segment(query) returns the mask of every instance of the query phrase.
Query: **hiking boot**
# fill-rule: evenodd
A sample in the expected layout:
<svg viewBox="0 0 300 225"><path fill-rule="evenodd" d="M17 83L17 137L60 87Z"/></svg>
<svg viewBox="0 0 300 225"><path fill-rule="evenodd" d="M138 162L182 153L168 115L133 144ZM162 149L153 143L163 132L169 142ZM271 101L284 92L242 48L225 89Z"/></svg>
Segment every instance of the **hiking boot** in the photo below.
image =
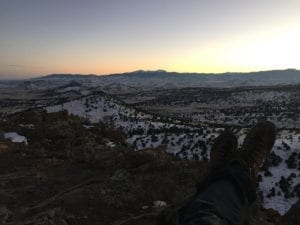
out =
<svg viewBox="0 0 300 225"><path fill-rule="evenodd" d="M210 156L210 162L211 168L219 167L232 160L232 158L236 155L238 142L236 137L232 132L228 131L225 131L222 133L216 138L214 143L211 149Z"/></svg>
<svg viewBox="0 0 300 225"><path fill-rule="evenodd" d="M202 175L198 181L196 185L197 193L200 193L203 188L205 188L210 181L214 173L215 173L231 162L236 156L238 152L237 150L238 142L236 137L232 132L224 130L226 131L223 132L215 139L210 152L210 160L208 164L208 166L204 173L202 170Z"/></svg>
<svg viewBox="0 0 300 225"><path fill-rule="evenodd" d="M271 150L274 144L276 136L276 126L272 123L267 121L265 122L261 122L257 124L254 128L252 128L246 137L243 144L241 148L242 153L242 157L244 161L250 169L250 172L254 179L257 179L257 175L261 164L263 160L267 157Z"/></svg>

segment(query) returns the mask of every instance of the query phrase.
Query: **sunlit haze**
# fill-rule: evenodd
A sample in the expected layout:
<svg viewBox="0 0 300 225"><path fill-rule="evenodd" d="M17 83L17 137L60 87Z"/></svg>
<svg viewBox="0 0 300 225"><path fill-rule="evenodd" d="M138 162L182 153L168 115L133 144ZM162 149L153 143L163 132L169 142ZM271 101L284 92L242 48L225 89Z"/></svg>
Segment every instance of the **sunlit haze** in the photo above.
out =
<svg viewBox="0 0 300 225"><path fill-rule="evenodd" d="M300 0L194 0L59 0L0 0L0 78L11 78L34 77L53 73L106 74L131 71L139 69L152 70L162 69L170 71L185 72L241 72L293 68L300 69Z"/></svg>

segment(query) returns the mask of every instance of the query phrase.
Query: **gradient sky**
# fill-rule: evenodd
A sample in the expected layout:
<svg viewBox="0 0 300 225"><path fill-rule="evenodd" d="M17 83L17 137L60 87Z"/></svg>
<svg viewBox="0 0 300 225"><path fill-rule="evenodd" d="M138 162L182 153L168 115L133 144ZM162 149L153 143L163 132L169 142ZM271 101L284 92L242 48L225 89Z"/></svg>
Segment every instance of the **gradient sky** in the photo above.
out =
<svg viewBox="0 0 300 225"><path fill-rule="evenodd" d="M218 72L251 71L275 69L300 68L300 0L139 0L0 0L0 78L12 78L31 77L54 73L60 73L105 74L130 71L141 69L149 70L164 69L169 71L186 72Z"/></svg>

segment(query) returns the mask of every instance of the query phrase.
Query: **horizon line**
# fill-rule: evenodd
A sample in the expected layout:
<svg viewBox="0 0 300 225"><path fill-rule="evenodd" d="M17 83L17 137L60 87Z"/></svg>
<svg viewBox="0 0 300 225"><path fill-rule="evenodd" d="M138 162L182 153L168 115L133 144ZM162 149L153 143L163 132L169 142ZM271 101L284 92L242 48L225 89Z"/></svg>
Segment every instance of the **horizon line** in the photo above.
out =
<svg viewBox="0 0 300 225"><path fill-rule="evenodd" d="M85 74L77 73L55 73L36 75L29 76L26 78L1 78L1 74L0 76L0 80L2 81L6 81L23 80L37 79L49 76L60 75L81 76L99 76L97 77L106 76L110 76L128 74L136 73L141 72L141 73L154 72L172 73L181 74L189 74L210 75L219 75L238 74L242 74L261 73L265 72L286 71L300 71L299 69L295 68L287 68L285 69L277 69L261 70L257 70L245 72L183 72L169 71L162 69L153 70L149 70L139 69L131 71L119 72L107 74L99 74L89 73Z"/></svg>

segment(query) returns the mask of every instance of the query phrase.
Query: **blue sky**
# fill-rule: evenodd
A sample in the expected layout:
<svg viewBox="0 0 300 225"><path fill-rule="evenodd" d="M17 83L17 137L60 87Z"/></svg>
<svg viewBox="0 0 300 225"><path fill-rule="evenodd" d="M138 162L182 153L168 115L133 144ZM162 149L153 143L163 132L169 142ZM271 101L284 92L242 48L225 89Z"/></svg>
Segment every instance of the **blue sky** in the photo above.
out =
<svg viewBox="0 0 300 225"><path fill-rule="evenodd" d="M293 68L300 68L299 54L300 26L300 1L296 0L217 0L105 0L1 0L0 5L0 78L17 78L38 76L53 73L82 73L105 74L143 69L149 70L162 69L181 72L212 72L245 71Z"/></svg>

